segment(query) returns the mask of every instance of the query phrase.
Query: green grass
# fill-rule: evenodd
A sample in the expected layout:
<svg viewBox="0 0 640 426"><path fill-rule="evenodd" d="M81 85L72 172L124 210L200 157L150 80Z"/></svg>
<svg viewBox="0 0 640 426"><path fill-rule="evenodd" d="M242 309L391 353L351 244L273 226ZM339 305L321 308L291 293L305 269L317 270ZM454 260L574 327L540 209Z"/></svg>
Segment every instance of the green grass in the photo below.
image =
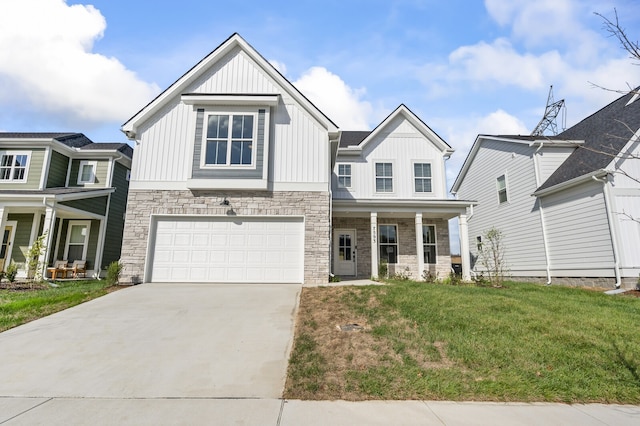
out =
<svg viewBox="0 0 640 426"><path fill-rule="evenodd" d="M0 290L0 332L79 304L101 296L107 293L109 285L104 281L92 280L88 281L58 282L59 287L54 287L38 290Z"/></svg>
<svg viewBox="0 0 640 426"><path fill-rule="evenodd" d="M640 403L640 298L608 296L598 292L563 287L508 283L502 289L467 286L450 286L408 282L395 282L388 286L352 287L342 293L336 307L366 318L377 346L388 350L378 350L380 357L365 368L349 369L343 372L341 389L356 390L349 399L408 399L463 400ZM331 370L333 361L319 347L307 348L300 354L296 339L293 353L299 360L312 359L318 374L314 379L310 370L305 372L306 381L314 381L321 390L323 372ZM435 348L435 342L443 342L444 360ZM290 368L290 377L305 367L293 364ZM345 393L332 395L323 394L323 398L344 398ZM314 339L313 334L305 336L306 342ZM325 287L313 291L331 291ZM289 389L296 389L294 379Z"/></svg>

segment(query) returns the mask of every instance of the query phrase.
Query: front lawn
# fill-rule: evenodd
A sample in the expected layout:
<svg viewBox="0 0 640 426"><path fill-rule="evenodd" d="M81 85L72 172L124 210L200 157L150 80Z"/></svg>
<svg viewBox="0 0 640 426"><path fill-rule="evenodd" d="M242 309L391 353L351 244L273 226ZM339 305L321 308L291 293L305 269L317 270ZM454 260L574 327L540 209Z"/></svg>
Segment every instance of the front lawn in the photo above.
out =
<svg viewBox="0 0 640 426"><path fill-rule="evenodd" d="M380 399L588 402L640 404L640 298L608 296L599 292L562 287L509 283L503 288L486 288L471 286L453 286L408 282L396 282L387 286L303 288L284 397L292 399L357 400ZM337 326L355 323L365 328L359 331L340 331Z"/></svg>
<svg viewBox="0 0 640 426"><path fill-rule="evenodd" d="M0 289L0 332L65 309L101 296L115 289L117 287L109 287L105 280L88 280L82 281L56 282L57 287L51 287L46 283L39 285L37 289L33 289L28 286L23 286L18 289Z"/></svg>

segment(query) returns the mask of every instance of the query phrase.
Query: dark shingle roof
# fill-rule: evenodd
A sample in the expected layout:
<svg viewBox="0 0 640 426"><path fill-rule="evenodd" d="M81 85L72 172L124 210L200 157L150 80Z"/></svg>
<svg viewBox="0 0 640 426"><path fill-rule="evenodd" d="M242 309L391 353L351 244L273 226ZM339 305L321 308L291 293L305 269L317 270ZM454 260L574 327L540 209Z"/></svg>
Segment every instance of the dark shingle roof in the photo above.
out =
<svg viewBox="0 0 640 426"><path fill-rule="evenodd" d="M79 148L88 144L94 143L82 133L64 132L0 132L0 138L5 139L54 139L72 148Z"/></svg>
<svg viewBox="0 0 640 426"><path fill-rule="evenodd" d="M371 131L342 131L340 137L339 148L345 148L351 146L356 146L360 144L365 138L371 134Z"/></svg>
<svg viewBox="0 0 640 426"><path fill-rule="evenodd" d="M576 149L544 183L538 190L545 189L604 168L618 155L634 134L640 127L640 99L626 105L635 93L632 92L619 98L577 124L561 133L556 137L567 140L585 140L584 144Z"/></svg>
<svg viewBox="0 0 640 426"><path fill-rule="evenodd" d="M131 158L133 155L133 151L132 147L125 143L94 143L81 147L81 150L112 150L117 151Z"/></svg>

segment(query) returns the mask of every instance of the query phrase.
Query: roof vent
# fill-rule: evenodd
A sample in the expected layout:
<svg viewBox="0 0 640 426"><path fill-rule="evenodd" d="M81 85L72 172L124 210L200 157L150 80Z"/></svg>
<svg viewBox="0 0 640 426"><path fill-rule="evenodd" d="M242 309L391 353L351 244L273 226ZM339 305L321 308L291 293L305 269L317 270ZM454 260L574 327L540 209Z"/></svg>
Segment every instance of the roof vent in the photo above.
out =
<svg viewBox="0 0 640 426"><path fill-rule="evenodd" d="M634 94L630 99L625 106L627 106L631 104L637 100L639 97L640 99L640 89L636 89L638 90L635 90Z"/></svg>

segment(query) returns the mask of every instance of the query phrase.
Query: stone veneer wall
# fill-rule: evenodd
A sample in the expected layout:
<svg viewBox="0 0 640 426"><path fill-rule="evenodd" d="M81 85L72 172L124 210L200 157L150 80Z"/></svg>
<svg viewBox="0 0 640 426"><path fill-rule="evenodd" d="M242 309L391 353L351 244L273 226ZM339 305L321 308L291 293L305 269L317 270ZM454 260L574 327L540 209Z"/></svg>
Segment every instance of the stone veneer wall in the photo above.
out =
<svg viewBox="0 0 640 426"><path fill-rule="evenodd" d="M231 192L213 191L146 190L129 190L121 260L123 267L121 283L129 285L132 281L145 282L144 273L151 215L156 214L161 215L165 214L225 216L231 206L238 217L247 216L292 215L305 217L305 235L304 276L305 284L324 284L328 282L329 270L329 239L330 225L328 192L295 192L235 191ZM226 198L230 201L230 206L219 205Z"/></svg>
<svg viewBox="0 0 640 426"><path fill-rule="evenodd" d="M412 279L422 280L422 271L418 271L415 228L415 219L398 219L378 217L377 224L396 224L398 228L398 239L399 245L398 264L389 266L389 273L405 273L407 267ZM350 217L333 217L332 229L355 229L357 244L357 278L371 278L371 245L370 218ZM436 220L425 218L422 225L436 225L437 259L437 264L425 265L425 269L440 278L446 278L451 270L451 263L448 221L441 219Z"/></svg>

